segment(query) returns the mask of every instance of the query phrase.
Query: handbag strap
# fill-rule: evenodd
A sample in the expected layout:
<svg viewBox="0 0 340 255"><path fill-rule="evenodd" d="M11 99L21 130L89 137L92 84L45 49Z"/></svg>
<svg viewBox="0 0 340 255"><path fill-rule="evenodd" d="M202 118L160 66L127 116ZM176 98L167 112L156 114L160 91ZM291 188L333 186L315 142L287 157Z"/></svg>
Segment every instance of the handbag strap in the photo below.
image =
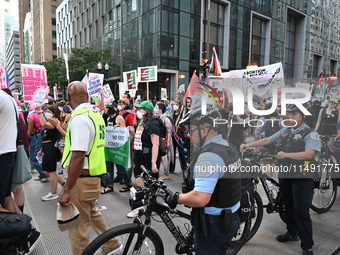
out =
<svg viewBox="0 0 340 255"><path fill-rule="evenodd" d="M12 102L14 107L16 119L17 128L18 134L17 132L17 137L16 141L17 145L23 145L22 135L20 127L19 118L19 112L18 114L17 109L14 103L13 104L13 100Z"/></svg>

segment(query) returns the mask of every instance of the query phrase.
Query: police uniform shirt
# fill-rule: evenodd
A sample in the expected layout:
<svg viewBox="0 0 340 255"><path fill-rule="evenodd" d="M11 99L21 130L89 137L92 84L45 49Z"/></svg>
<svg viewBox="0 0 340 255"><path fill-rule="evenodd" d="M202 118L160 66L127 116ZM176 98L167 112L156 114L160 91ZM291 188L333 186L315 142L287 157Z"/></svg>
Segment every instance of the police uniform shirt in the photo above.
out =
<svg viewBox="0 0 340 255"><path fill-rule="evenodd" d="M226 173L218 167L222 167L225 166L224 160L218 155L214 153L210 152L205 152L200 154L194 166L193 172L193 176L195 183L194 190L198 192L208 193L212 194L219 178L220 178ZM230 209L234 212L237 211L240 206L240 202L229 208L204 207L205 213L212 215L220 215L223 209ZM222 135L218 135L208 140L207 142L203 144L202 148L207 145L211 143L217 143L222 145L229 146L229 144L226 140L222 138Z"/></svg>
<svg viewBox="0 0 340 255"><path fill-rule="evenodd" d="M321 152L321 144L318 133L316 131L312 131L304 137L305 146L305 150L311 149L317 151L317 152ZM281 130L269 137L271 142L276 143L279 139L280 136L285 132L287 128L286 128L281 129ZM304 124L302 125L296 129L292 128L292 133L295 134L299 133L299 132L305 128L308 128L308 125Z"/></svg>

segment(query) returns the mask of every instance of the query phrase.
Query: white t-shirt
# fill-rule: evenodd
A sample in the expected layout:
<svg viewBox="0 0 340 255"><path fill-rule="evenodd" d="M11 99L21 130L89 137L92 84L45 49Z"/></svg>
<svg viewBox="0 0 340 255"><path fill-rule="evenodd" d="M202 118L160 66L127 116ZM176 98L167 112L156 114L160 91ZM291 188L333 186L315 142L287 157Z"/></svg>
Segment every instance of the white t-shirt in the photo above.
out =
<svg viewBox="0 0 340 255"><path fill-rule="evenodd" d="M84 115L76 115L69 124L70 134L71 140L71 144L70 151L85 151L87 156L88 155L93 143L95 136L95 129L94 125L92 121L88 116ZM83 108L87 108L91 110L94 110L93 106L89 103L85 103L78 105L72 114L76 114L77 111ZM88 159L86 156L84 164L84 169L88 169Z"/></svg>
<svg viewBox="0 0 340 255"><path fill-rule="evenodd" d="M16 147L17 131L16 116L18 116L17 105L13 98L6 93L0 89L0 119L1 123L0 126L0 154L8 153L10 152L14 152L18 149Z"/></svg>

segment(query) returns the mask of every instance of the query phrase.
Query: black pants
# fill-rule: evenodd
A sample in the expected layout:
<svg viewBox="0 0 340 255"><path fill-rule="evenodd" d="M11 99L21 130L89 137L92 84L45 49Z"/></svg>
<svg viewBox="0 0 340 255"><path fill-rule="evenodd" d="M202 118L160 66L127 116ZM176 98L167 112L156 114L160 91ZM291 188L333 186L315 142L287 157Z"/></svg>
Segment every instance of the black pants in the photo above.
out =
<svg viewBox="0 0 340 255"><path fill-rule="evenodd" d="M144 166L146 169L151 171L151 165L152 167L151 161L152 157L151 153L145 153L145 154L138 151L135 151L134 158L134 174L135 178L139 177L143 171L142 172L141 165L145 165ZM161 157L158 157L157 160L156 164L158 169L159 170L161 159ZM159 173L151 173L152 176L157 179L159 178Z"/></svg>
<svg viewBox="0 0 340 255"><path fill-rule="evenodd" d="M280 190L282 194L285 208L285 213L286 219L287 229L292 236L298 235L301 241L301 248L304 250L311 249L314 243L312 233L312 223L309 212L312 198L313 194L313 189L314 185L312 179L280 179Z"/></svg>

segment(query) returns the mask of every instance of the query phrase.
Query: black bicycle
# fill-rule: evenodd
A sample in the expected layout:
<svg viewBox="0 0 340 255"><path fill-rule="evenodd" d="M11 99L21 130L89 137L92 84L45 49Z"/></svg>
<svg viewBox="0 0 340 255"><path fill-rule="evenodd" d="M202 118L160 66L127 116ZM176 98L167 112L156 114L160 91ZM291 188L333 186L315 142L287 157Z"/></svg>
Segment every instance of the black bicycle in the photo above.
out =
<svg viewBox="0 0 340 255"><path fill-rule="evenodd" d="M336 199L337 191L337 186L336 179L332 177L332 172L337 173L340 171L339 166L336 161L333 152L329 150L328 143L330 139L335 137L335 135L319 135L322 146L321 154L317 154L315 157L317 164L311 170L319 174L319 178L314 179L314 191L311 209L316 212L321 213L327 212L333 205Z"/></svg>
<svg viewBox="0 0 340 255"><path fill-rule="evenodd" d="M266 208L267 213L279 213L280 218L284 222L286 221L285 216L285 210L282 196L279 190L279 183L274 179L263 173L258 172L256 178L254 178L255 185L254 202L255 217L251 221L251 226L247 240L248 241L255 235L259 228L261 224L263 218L264 208ZM243 159L249 161L254 168L261 169L261 163L263 160L276 161L276 156L261 152L256 152L252 149L244 149L243 152ZM268 204L264 205L261 197L257 191L257 184L261 183L266 195L268 199ZM267 181L271 181L270 182L272 186L270 187Z"/></svg>
<svg viewBox="0 0 340 255"><path fill-rule="evenodd" d="M169 191L163 181L153 178L149 172L142 166L143 172L141 176L143 178L145 186L137 189L133 188L130 191L130 205L132 209L144 206L144 209L139 210L139 216L135 218L133 223L117 226L107 231L100 235L90 243L88 247L84 250L83 255L91 255L101 250L104 244L112 238L116 238L123 246L123 250L120 254L141 254L164 255L164 249L163 243L158 233L150 227L152 218L155 222L155 215L159 216L177 242L175 249L177 254L194 254L194 229L190 223L190 215L177 209L170 209L163 201L166 195ZM245 242L250 230L250 216L247 221L241 224L239 229L232 241L226 254L236 254ZM189 221L184 223L185 233L182 233L179 226L176 226L172 220L172 218L179 217ZM157 198L161 198L162 201L157 201Z"/></svg>

